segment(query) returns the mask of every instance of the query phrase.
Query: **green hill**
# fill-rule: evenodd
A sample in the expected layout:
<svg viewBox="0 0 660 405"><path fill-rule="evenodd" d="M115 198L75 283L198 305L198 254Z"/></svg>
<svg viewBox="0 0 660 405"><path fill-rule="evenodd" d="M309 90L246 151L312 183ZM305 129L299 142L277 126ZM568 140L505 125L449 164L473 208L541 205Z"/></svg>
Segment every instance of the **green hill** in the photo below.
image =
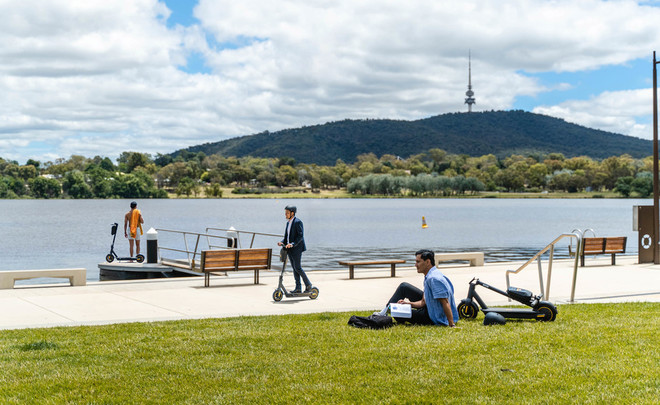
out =
<svg viewBox="0 0 660 405"><path fill-rule="evenodd" d="M548 116L518 110L463 113L451 113L413 121L380 119L348 120L273 132L267 132L189 147L185 150L196 153L201 151L208 155L219 153L225 156L292 157L298 162L332 165L339 159L351 163L361 154L372 152L378 156L389 154L405 157L427 151L432 148L440 148L450 153L477 156L492 154L501 157L515 153L519 154L560 152L569 157L585 155L597 159L626 153L638 158L652 155L652 141L588 128ZM174 157L182 151L176 151Z"/></svg>

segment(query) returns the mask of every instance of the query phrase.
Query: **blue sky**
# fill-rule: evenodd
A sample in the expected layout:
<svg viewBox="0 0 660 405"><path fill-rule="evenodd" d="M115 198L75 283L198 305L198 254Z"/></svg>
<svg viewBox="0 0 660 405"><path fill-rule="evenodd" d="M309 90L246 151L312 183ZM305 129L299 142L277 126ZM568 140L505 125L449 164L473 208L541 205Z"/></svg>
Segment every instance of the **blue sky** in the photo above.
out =
<svg viewBox="0 0 660 405"><path fill-rule="evenodd" d="M474 111L519 109L558 117L585 126L642 138L651 138L651 61L653 49L660 48L660 12L657 1L602 0L505 0L498 2L479 0L450 1L408 0L338 0L331 2L244 0L239 2L226 0L117 0L113 3L91 0L83 8L65 0L27 0L3 5L4 23L0 28L0 92L6 96L0 103L0 157L23 162L29 158L46 161L77 155L117 157L122 151L137 150L155 155L206 142L213 142L237 136L346 119L383 118L413 120L450 112L466 111L468 51L472 56L472 82L476 100Z"/></svg>
<svg viewBox="0 0 660 405"><path fill-rule="evenodd" d="M617 91L633 89L643 89L652 86L652 56L646 59L635 59L623 65L605 66L592 70L588 70L577 72L566 72L558 73L554 72L532 73L522 72L520 73L536 79L541 84L549 89L556 89L543 92L534 97L526 96L519 96L514 103L513 109L533 110L537 105L554 105L566 100L582 99L587 100L605 91ZM561 88L562 83L568 85L565 89Z"/></svg>

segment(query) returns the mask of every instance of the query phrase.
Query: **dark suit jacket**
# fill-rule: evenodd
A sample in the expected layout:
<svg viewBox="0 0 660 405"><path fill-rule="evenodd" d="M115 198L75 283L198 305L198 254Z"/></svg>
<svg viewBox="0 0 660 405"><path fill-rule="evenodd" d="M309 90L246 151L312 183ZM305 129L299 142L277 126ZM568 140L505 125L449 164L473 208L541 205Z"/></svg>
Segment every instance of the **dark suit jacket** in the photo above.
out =
<svg viewBox="0 0 660 405"><path fill-rule="evenodd" d="M294 216L293 221L291 225L291 235L289 238L289 243L293 243L293 247L288 250L292 253L303 253L306 249L304 238L303 224L301 220ZM287 226L285 226L285 231L284 238L281 242L286 246L287 236Z"/></svg>

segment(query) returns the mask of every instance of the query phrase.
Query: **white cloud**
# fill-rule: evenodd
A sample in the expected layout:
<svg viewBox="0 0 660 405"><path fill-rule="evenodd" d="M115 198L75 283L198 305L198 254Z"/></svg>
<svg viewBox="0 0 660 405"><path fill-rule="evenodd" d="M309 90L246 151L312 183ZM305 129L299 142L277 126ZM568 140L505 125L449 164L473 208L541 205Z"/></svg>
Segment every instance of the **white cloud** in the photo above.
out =
<svg viewBox="0 0 660 405"><path fill-rule="evenodd" d="M466 111L463 101L467 82L467 49L473 49L473 83L477 101L476 110L510 109L517 96L533 96L548 90L528 75L533 72L588 70L645 57L660 38L660 10L631 1L563 0L456 1L432 0L289 0L278 2L262 0L201 0L195 10L199 26L167 28L168 9L156 0L28 0L20 1L0 0L4 20L0 27L0 117L0 157L22 160L74 154L116 156L122 151L169 152L179 148L233 136L350 118L382 118L415 119L447 112ZM619 111L613 105L620 93L606 93L587 102L570 101L536 110L587 125L633 135L647 130L637 123L641 111L623 105ZM212 74L187 74L179 69L193 52L203 55ZM569 88L571 83L557 83L554 88ZM630 100L641 95L633 90Z"/></svg>
<svg viewBox="0 0 660 405"><path fill-rule="evenodd" d="M652 125L639 122L639 118L652 113L652 88L626 91L606 92L586 100L572 100L553 106L541 106L534 108L533 112L562 118L568 121L588 127L648 139L652 138Z"/></svg>

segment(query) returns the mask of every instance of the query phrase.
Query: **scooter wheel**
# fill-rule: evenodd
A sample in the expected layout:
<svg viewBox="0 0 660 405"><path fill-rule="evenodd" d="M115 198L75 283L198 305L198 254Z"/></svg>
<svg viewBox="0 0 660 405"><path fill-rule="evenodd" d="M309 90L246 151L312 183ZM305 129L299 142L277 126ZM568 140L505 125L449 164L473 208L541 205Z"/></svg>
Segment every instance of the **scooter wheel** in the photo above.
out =
<svg viewBox="0 0 660 405"><path fill-rule="evenodd" d="M539 321L554 321L556 318L558 312L556 308L551 302L541 301L535 309L538 313L536 320Z"/></svg>
<svg viewBox="0 0 660 405"><path fill-rule="evenodd" d="M318 297L319 293L319 292L318 288L314 287L311 290L311 292L309 298L312 299L316 299Z"/></svg>
<svg viewBox="0 0 660 405"><path fill-rule="evenodd" d="M111 254L107 254L105 258L108 263L110 263L114 261L114 256Z"/></svg>
<svg viewBox="0 0 660 405"><path fill-rule="evenodd" d="M139 263L143 263L145 259L145 256L141 254L138 254L136 257L136 262Z"/></svg>
<svg viewBox="0 0 660 405"><path fill-rule="evenodd" d="M278 290L275 290L272 296L272 297L275 302L277 302L281 301L283 297L283 293L281 289L276 289Z"/></svg>
<svg viewBox="0 0 660 405"><path fill-rule="evenodd" d="M457 308L458 313L460 318L467 319L472 319L476 318L479 312L479 308L477 306L474 302L470 301L471 302L461 302Z"/></svg>

